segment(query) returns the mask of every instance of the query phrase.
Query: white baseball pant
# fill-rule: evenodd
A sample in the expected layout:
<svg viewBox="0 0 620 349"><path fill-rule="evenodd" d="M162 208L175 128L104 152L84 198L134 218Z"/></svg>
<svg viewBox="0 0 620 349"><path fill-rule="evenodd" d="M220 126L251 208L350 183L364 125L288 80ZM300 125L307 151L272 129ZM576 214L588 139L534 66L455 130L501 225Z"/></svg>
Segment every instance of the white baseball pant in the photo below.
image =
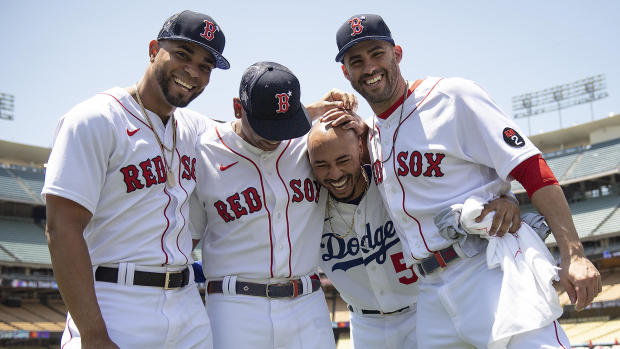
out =
<svg viewBox="0 0 620 349"><path fill-rule="evenodd" d="M212 326L214 348L291 349L336 348L329 313L323 292L319 289L318 291L292 299L271 299L255 296L223 294L208 294L206 298L207 310Z"/></svg>
<svg viewBox="0 0 620 349"><path fill-rule="evenodd" d="M355 349L374 349L378 348L395 349L413 349L417 348L416 328L416 310L414 309L395 314L385 315L364 315L354 312L350 312L351 334Z"/></svg>
<svg viewBox="0 0 620 349"><path fill-rule="evenodd" d="M146 349L165 348L196 348L213 349L212 336L209 320L197 288L193 280L193 273L190 271L190 283L182 289L165 290L161 288L146 286L120 285L115 283L95 281L95 289L97 298L110 338L121 348L142 348ZM61 342L61 348L66 349L81 348L80 334L69 313L67 321Z"/></svg>
<svg viewBox="0 0 620 349"><path fill-rule="evenodd" d="M461 258L449 264L445 269L441 269L421 278L418 282L420 293L418 297L417 328L419 348L486 348L491 334L502 281L502 271L497 268L489 270L486 263L486 255L482 253L471 258ZM532 348L570 348L569 338L556 320L545 327L513 336L507 347L511 349ZM498 314L498 316L509 316L509 314Z"/></svg>

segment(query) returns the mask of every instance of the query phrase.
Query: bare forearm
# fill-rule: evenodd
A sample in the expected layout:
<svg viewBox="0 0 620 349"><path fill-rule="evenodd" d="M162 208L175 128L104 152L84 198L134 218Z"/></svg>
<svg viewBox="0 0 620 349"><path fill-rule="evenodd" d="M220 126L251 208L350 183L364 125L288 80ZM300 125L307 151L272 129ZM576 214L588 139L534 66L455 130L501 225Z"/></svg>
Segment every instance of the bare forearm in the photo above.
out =
<svg viewBox="0 0 620 349"><path fill-rule="evenodd" d="M560 187L556 185L550 185L537 190L532 196L532 202L534 206L545 218L557 242L562 259L578 256L583 257L584 251L573 222L569 207L564 195Z"/></svg>
<svg viewBox="0 0 620 349"><path fill-rule="evenodd" d="M83 238L76 239L73 235L58 232L48 231L49 240L48 244L51 256L54 275L60 292L73 320L77 326L83 339L91 337L107 336L107 331L95 296L92 266L86 244Z"/></svg>

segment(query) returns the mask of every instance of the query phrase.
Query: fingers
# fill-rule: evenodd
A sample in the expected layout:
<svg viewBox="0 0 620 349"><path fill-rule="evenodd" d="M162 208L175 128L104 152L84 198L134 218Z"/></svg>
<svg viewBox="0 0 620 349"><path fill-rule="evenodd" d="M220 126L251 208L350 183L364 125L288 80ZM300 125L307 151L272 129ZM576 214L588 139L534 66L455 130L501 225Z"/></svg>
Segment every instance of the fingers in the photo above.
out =
<svg viewBox="0 0 620 349"><path fill-rule="evenodd" d="M563 269L568 268L567 275L561 275L561 283L564 286L571 301L574 304L577 311L583 310L587 306L592 303L594 299L602 290L602 282L600 274L594 265L586 257L576 257Z"/></svg>
<svg viewBox="0 0 620 349"><path fill-rule="evenodd" d="M504 236L507 232L514 233L519 229L521 224L519 207L511 200L501 197L500 197L484 205L480 215L475 220L476 222L480 222L491 212L495 212L491 226L489 229L488 234L492 236L494 235L500 237Z"/></svg>
<svg viewBox="0 0 620 349"><path fill-rule="evenodd" d="M593 297L589 298L588 294L588 290L587 287L583 287L583 288L577 285L576 287L575 285L576 300L575 305L575 310L579 311L583 310L583 308L593 300Z"/></svg>
<svg viewBox="0 0 620 349"><path fill-rule="evenodd" d="M499 211L499 209L495 209L495 213L493 217L492 224L489 230L489 235L494 236L492 235L496 235L499 237L503 236L505 234L506 230L502 231L499 231L500 226L503 224L504 220L504 213L503 211Z"/></svg>
<svg viewBox="0 0 620 349"><path fill-rule="evenodd" d="M342 104L338 106L349 110L357 110L357 100L354 94L346 92L337 89L333 89L325 96L324 100L332 102L333 101L338 101Z"/></svg>
<svg viewBox="0 0 620 349"><path fill-rule="evenodd" d="M343 123L343 118L347 118L350 117L350 112L344 109L340 108L333 108L324 113L320 120L322 122L331 122L332 126L337 126ZM340 121L336 124L335 121Z"/></svg>
<svg viewBox="0 0 620 349"><path fill-rule="evenodd" d="M560 271L560 283L566 292L571 304L575 304L576 300L576 293L575 289L571 283L567 280L567 276L562 276L562 271Z"/></svg>
<svg viewBox="0 0 620 349"><path fill-rule="evenodd" d="M513 234L517 232L520 229L521 225L521 219L520 214L514 214L512 218L512 222L509 230L507 231L512 234Z"/></svg>
<svg viewBox="0 0 620 349"><path fill-rule="evenodd" d="M489 204L485 204L483 207L483 209L478 217L476 217L475 222L482 222L482 221L486 215L492 211L493 211L490 207L490 205Z"/></svg>

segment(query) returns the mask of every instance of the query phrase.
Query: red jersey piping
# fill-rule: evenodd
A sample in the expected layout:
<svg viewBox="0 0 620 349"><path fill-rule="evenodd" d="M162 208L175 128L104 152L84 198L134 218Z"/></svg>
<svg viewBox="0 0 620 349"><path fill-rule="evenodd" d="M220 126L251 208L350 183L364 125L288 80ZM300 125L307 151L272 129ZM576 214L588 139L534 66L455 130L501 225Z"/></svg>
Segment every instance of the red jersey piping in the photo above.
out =
<svg viewBox="0 0 620 349"><path fill-rule="evenodd" d="M182 212L182 207L187 201L189 197L189 195L185 188L184 188L182 184L181 169L181 156L177 148L175 150L179 159L178 174L179 185L184 192L185 192L186 197L184 201L179 207L179 211L183 220L183 224L177 236L176 241L177 247L180 253L184 256L186 260L186 265L188 262L188 258L183 252L179 246L179 238L181 233L185 227L186 223L186 219ZM190 179L191 177L191 172L190 174ZM178 124L177 127L178 129Z"/></svg>
<svg viewBox="0 0 620 349"><path fill-rule="evenodd" d="M286 220L287 226L287 236L289 248L289 260L288 258L289 273L288 277L291 277L292 274L291 263L292 250L290 238L290 231L288 214L288 210L290 202L290 197L288 189L280 173L279 168L279 162L282 156L291 143L291 140L289 140L286 146L279 156L276 162L276 170L281 181L286 191L287 195L287 201L285 213Z"/></svg>
<svg viewBox="0 0 620 349"><path fill-rule="evenodd" d="M426 99L442 79L439 79L432 87L429 91L424 97L414 108L399 124L396 128L393 138L392 149L394 153L393 160L393 166L394 174L401 188L403 194L402 199L402 204L403 212L417 223L420 235L423 241L424 245L428 252L435 253L435 251L433 251L429 248L425 239L422 231L420 222L406 210L405 203L405 196L406 196L404 188L397 173L395 163L396 156L395 147L396 136L397 132L400 127L418 108Z"/></svg>
<svg viewBox="0 0 620 349"><path fill-rule="evenodd" d="M220 134L217 126L214 128L219 139L225 147L235 154L245 159L251 163L256 169L258 173L261 185L261 189L263 197L263 200L265 200L265 194L263 181L261 172L257 165L252 160L245 156L235 151L226 144ZM273 278L273 245L272 232L271 215L265 201L264 206L266 211L268 215L269 228L270 246L271 251L270 270L270 277Z"/></svg>
<svg viewBox="0 0 620 349"><path fill-rule="evenodd" d="M167 191L165 186L163 190L168 197L168 202L165 207L163 212L166 219L167 225L161 236L161 248L164 253L165 257L165 261L161 266L168 264L168 255L164 247L164 237L170 225L170 222L166 214L166 211L171 201L171 196ZM106 93L99 93L103 95L107 95L111 97L115 100L132 116L148 128L155 132L151 127L142 120L135 115L124 106L122 102L114 96L110 94ZM180 161L179 164L180 167ZM178 248L178 243L177 246Z"/></svg>
<svg viewBox="0 0 620 349"><path fill-rule="evenodd" d="M394 104L385 111L378 115L376 116L381 119L386 119L402 104L404 100L403 96L401 96ZM409 87L409 89L407 93L408 98L421 83L424 80L416 80L413 85Z"/></svg>

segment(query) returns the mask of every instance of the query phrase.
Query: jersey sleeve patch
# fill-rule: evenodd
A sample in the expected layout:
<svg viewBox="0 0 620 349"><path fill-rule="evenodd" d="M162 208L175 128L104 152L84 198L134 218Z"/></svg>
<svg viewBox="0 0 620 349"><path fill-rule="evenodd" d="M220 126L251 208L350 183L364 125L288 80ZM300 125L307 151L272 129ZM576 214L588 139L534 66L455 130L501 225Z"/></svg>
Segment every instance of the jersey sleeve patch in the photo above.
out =
<svg viewBox="0 0 620 349"><path fill-rule="evenodd" d="M505 127L502 132L503 138L506 143L512 147L519 148L524 146L525 144L524 138L517 132L512 128L508 127Z"/></svg>

